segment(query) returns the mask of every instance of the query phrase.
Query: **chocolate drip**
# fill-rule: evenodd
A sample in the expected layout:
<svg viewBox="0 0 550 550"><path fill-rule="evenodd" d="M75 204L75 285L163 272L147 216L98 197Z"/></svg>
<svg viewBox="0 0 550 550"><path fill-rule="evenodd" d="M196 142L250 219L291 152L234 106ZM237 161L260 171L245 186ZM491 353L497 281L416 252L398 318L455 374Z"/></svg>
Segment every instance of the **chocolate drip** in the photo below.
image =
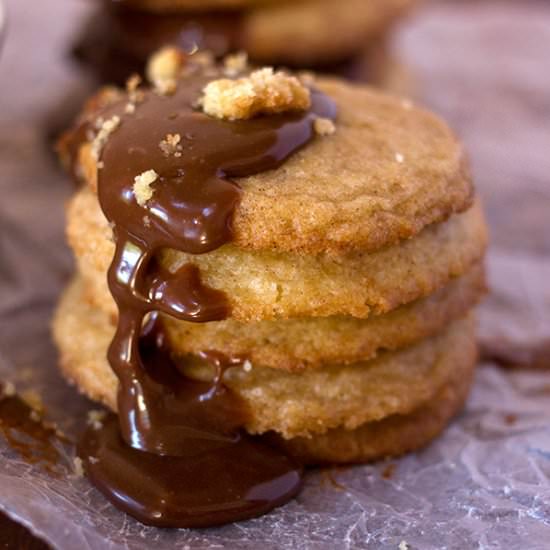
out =
<svg viewBox="0 0 550 550"><path fill-rule="evenodd" d="M92 482L117 506L144 523L161 527L205 527L248 518L266 512L293 497L301 487L301 467L281 453L239 431L247 414L239 400L220 382L224 370L240 363L214 351L203 354L215 365L217 372L213 383L193 381L181 375L164 345L158 325L151 323L139 342L143 371L135 375L146 393L144 397L151 419L160 414L165 423L131 425L131 433L137 438L147 438L149 447L156 438L162 443L171 442L170 455L139 451L143 443L137 439L131 447L122 440L116 416L110 415L100 430L89 429L78 448ZM125 403L126 410L131 412L133 403ZM119 421L128 421L129 416L122 414Z"/></svg>
<svg viewBox="0 0 550 550"><path fill-rule="evenodd" d="M231 219L240 197L240 187L230 179L276 168L314 136L313 121L315 116L334 117L336 108L326 96L314 91L312 107L309 111L231 122L214 119L193 108L209 78L193 75L181 82L175 94L168 97L147 91L134 114L125 116L123 103L112 105L100 114L105 120L118 115L122 122L104 147L98 181L98 194L102 210L114 227L116 250L107 280L119 310L118 328L108 353L109 361L119 380L118 407L121 439L112 418L100 432L88 431L81 445L82 458L93 481L116 504L145 523L186 527L212 525L258 515L286 501L296 493L300 484L300 468L279 452L261 445L239 430L246 420L246 410L240 400L221 384L224 369L240 364L238 359L228 359L216 352L205 352L202 358L217 367L214 383L198 383L183 376L172 362L155 315L160 311L186 321L203 322L224 319L230 314L226 295L203 284L197 268L188 263L173 273L162 267L157 258L164 247L192 254L207 253L232 240ZM152 184L153 196L143 205L138 204L133 189L135 176L154 169L159 178ZM181 136L180 147L169 154L159 145L169 134Z"/></svg>

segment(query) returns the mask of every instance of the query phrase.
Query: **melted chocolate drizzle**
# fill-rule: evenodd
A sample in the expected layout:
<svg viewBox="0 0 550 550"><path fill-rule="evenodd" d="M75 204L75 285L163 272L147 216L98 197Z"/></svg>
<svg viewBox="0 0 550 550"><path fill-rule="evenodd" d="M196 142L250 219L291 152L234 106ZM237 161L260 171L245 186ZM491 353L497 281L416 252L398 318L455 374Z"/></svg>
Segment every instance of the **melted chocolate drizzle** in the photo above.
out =
<svg viewBox="0 0 550 550"><path fill-rule="evenodd" d="M133 115L124 115L124 102L109 106L100 113L105 120L117 114L123 121L104 146L98 180L98 195L103 212L113 225L116 250L108 275L109 287L119 309L118 326L107 357L119 380L118 406L120 433L113 418L100 431L88 430L79 449L90 477L111 501L144 523L162 526L193 527L213 525L255 516L287 501L299 490L302 468L280 452L259 443L240 430L247 417L244 404L221 383L224 370L241 363L211 350L201 356L216 367L214 383L196 382L182 375L172 360L156 315L159 311L186 321L203 322L225 319L230 312L226 295L203 284L197 267L189 263L171 273L156 260L164 247L201 255L232 241L232 216L240 198L240 189L232 179L276 168L314 137L313 121L316 116L335 118L335 107L331 99L313 90L311 110L230 122L211 118L193 108L209 78L196 74L183 80L173 96L161 96L149 90ZM153 168L159 177L152 185L154 196L143 206L138 205L133 191L134 177ZM182 137L180 155L166 154L158 145L169 134L178 134Z"/></svg>

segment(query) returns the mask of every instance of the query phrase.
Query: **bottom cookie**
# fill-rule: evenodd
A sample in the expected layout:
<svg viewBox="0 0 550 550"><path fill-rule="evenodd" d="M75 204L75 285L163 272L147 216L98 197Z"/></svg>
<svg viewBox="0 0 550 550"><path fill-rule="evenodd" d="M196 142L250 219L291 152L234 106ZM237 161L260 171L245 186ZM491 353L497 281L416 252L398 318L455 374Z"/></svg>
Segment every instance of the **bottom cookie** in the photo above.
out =
<svg viewBox="0 0 550 550"><path fill-rule="evenodd" d="M445 386L429 403L406 415L393 415L380 421L367 423L354 430L347 430L340 428L330 430L324 434L308 438L300 437L286 440L273 433L263 436L269 442L283 448L306 465L313 465L356 463L365 463L399 456L426 446L442 432L455 415L459 413L467 397L473 376L473 369L469 374L454 382Z"/></svg>

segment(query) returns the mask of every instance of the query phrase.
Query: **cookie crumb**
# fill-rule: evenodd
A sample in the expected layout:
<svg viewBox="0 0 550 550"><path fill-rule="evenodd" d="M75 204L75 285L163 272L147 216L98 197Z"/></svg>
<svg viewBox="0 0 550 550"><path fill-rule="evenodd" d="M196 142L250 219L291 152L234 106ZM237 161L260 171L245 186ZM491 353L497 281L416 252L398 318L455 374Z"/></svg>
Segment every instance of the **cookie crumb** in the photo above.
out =
<svg viewBox="0 0 550 550"><path fill-rule="evenodd" d="M136 108L135 104L130 102L128 103L127 103L124 110L126 114L132 114L135 112Z"/></svg>
<svg viewBox="0 0 550 550"><path fill-rule="evenodd" d="M404 540L402 540L399 544L398 549L401 550L409 550L409 547L408 543Z"/></svg>
<svg viewBox="0 0 550 550"><path fill-rule="evenodd" d="M94 159L98 162L102 151L110 136L120 125L120 117L114 116L108 120L98 119L95 126L99 125L99 130L91 144L91 153Z"/></svg>
<svg viewBox="0 0 550 550"><path fill-rule="evenodd" d="M234 80L228 79L219 79L211 82L204 88L201 103L204 113L217 118L231 120L240 120L249 119L259 114L273 114L291 111L307 110L311 104L310 91L295 77L280 71L274 72L272 68L264 68L253 72L249 76Z"/></svg>
<svg viewBox="0 0 550 550"><path fill-rule="evenodd" d="M99 461L99 459L95 457L89 455L88 460L91 464L97 464Z"/></svg>
<svg viewBox="0 0 550 550"><path fill-rule="evenodd" d="M79 457L76 457L73 459L74 473L79 478L84 476L84 471L82 459Z"/></svg>
<svg viewBox="0 0 550 550"><path fill-rule="evenodd" d="M90 410L87 415L87 424L91 426L93 429L97 430L102 427L102 422L106 415L105 411L101 410Z"/></svg>
<svg viewBox="0 0 550 550"><path fill-rule="evenodd" d="M149 80L153 85L156 91L162 95L167 95L175 92L177 85L177 79L185 62L185 55L179 49L172 47L164 47L152 55L147 63L146 73Z"/></svg>
<svg viewBox="0 0 550 550"><path fill-rule="evenodd" d="M251 360L246 359L243 363L242 367L245 372L251 372L253 367L251 362L249 361Z"/></svg>
<svg viewBox="0 0 550 550"><path fill-rule="evenodd" d="M224 60L224 73L230 77L234 77L243 72L247 69L248 65L248 55L244 52L238 52L238 53L226 56Z"/></svg>
<svg viewBox="0 0 550 550"><path fill-rule="evenodd" d="M331 119L319 117L314 120L314 129L317 134L321 136L326 136L331 135L335 133L336 129L334 122Z"/></svg>
<svg viewBox="0 0 550 550"><path fill-rule="evenodd" d="M395 159L398 163L402 163L404 162L404 158L403 154L397 152L396 154L395 152Z"/></svg>
<svg viewBox="0 0 550 550"><path fill-rule="evenodd" d="M11 382L4 382L2 386L1 385L1 390L2 390L0 395L3 397L12 397L16 395L16 389L15 385Z"/></svg>
<svg viewBox="0 0 550 550"><path fill-rule="evenodd" d="M174 155L176 157L180 157L182 149L181 140L181 135L177 133L175 134L167 134L163 140L159 143L159 147L166 156Z"/></svg>
<svg viewBox="0 0 550 550"><path fill-rule="evenodd" d="M151 186L158 178L158 174L152 169L144 172L135 177L134 180L133 189L138 205L143 207L146 203L153 195L154 190Z"/></svg>

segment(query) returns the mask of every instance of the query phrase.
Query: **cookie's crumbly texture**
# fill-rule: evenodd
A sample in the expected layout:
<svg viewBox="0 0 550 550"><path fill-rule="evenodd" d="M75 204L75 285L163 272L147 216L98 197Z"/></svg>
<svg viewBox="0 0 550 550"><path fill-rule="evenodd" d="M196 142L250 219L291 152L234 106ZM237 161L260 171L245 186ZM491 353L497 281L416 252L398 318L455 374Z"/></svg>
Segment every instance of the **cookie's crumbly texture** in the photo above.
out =
<svg viewBox="0 0 550 550"><path fill-rule="evenodd" d="M236 208L233 223L235 244L240 248L311 254L321 253L336 254L352 250L375 250L418 234L427 225L444 220L453 213L464 211L472 204L473 189L463 149L447 126L435 116L395 97L386 95L367 87L353 86L338 80L318 79L317 86L336 101L339 111L336 123L337 131L328 138L319 137L288 159L280 168L237 180L243 191L241 203ZM95 189L97 177L96 161L90 153L90 143L85 143L79 150L79 165L89 184ZM396 153L403 155L404 162L396 162Z"/></svg>
<svg viewBox="0 0 550 550"><path fill-rule="evenodd" d="M461 372L457 379L447 384L428 403L405 415L393 415L378 421L366 423L353 430L347 430L340 428L332 429L321 435L315 435L309 438L295 438L287 440L273 433L266 434L266 440L283 448L302 462L309 465L355 463L365 463L402 455L425 446L440 434L450 421L462 409L470 388L474 370L473 365L470 372Z"/></svg>
<svg viewBox="0 0 550 550"><path fill-rule="evenodd" d="M482 258L486 245L486 227L480 207L476 204L472 209L443 223L430 226L414 238L370 254L359 252L336 256L314 256L266 251L247 251L230 244L206 254L192 255L166 250L160 261L172 271L186 263L193 263L200 268L202 280L210 286L226 292L231 308L231 316L234 320L249 321L311 316L350 315L363 319L374 313L384 313L431 293L467 271ZM69 203L67 232L69 242L75 253L80 272L94 301L106 311L116 316L116 309L107 287L105 275L114 253L111 230L98 205L97 197L87 189L82 189Z"/></svg>
<svg viewBox="0 0 550 550"><path fill-rule="evenodd" d="M456 376L467 375L471 370L476 358L474 321L469 317L464 320L454 322L440 334L406 349L384 354L372 361L345 366L333 365L297 373L293 373L256 366L249 370L237 368L227 370L223 382L243 399L249 412L246 428L250 433L262 433L272 430L287 438L324 433L328 430L339 427L354 429L366 422L376 421L394 414L406 414L428 402ZM106 315L82 301L75 286L69 288L56 314L54 322L54 335L61 354L61 366L66 376L93 399L99 400L116 409L117 380L106 359L106 351L114 333ZM209 366L198 361L185 364L187 374L198 379L207 379L214 374Z"/></svg>
<svg viewBox="0 0 550 550"><path fill-rule="evenodd" d="M267 115L293 111L303 111L308 109L311 104L310 91L297 78L282 71L274 72L272 68L268 67L251 72L248 76L236 79L218 79L211 82L205 87L201 103L203 109L206 114L217 118L229 120L245 120L261 114Z"/></svg>

